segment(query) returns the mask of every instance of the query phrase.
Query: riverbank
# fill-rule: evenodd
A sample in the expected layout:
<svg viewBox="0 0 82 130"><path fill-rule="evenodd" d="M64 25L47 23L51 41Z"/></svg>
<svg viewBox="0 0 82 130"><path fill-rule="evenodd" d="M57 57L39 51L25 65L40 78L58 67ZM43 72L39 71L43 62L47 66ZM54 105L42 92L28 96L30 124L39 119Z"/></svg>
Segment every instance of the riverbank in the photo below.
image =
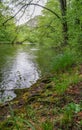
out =
<svg viewBox="0 0 82 130"><path fill-rule="evenodd" d="M82 128L82 65L78 65L78 66L73 67L68 71L54 74L53 76L50 76L43 79L37 81L33 86L28 89L16 90L15 93L17 94L17 98L16 98L12 101L0 106L0 122L1 120L0 130L9 130L13 129L13 130L17 129L24 130L36 129L34 130L60 130L58 129L65 130L71 130L69 129L76 130L81 130Z"/></svg>

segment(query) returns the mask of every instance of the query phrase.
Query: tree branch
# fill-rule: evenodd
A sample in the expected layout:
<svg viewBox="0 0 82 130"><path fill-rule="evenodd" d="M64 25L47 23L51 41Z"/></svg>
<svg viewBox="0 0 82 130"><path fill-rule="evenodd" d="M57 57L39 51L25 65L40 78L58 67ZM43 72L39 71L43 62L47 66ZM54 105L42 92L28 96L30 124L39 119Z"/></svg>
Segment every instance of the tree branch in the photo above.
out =
<svg viewBox="0 0 82 130"><path fill-rule="evenodd" d="M38 6L47 10L53 14L59 19L61 19L61 18L57 13L50 9L46 7L36 3L32 3L29 5L33 5ZM28 5L28 4L27 3L27 5Z"/></svg>
<svg viewBox="0 0 82 130"><path fill-rule="evenodd" d="M37 3L30 3L32 2L29 3L24 5L17 11L15 15L6 20L3 24L3 25L9 21L10 20L14 18L24 7L33 5L38 6L44 9L45 9L53 14L59 19L61 20L61 18L57 13L50 9Z"/></svg>

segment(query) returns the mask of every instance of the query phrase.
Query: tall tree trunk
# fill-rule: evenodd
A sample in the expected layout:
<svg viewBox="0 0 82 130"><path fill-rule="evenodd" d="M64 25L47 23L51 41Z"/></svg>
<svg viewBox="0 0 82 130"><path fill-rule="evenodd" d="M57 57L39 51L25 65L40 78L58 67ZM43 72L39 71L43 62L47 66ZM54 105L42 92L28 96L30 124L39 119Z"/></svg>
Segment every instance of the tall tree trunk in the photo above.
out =
<svg viewBox="0 0 82 130"><path fill-rule="evenodd" d="M59 0L60 2L61 11L62 15L62 27L63 37L63 41L64 45L67 45L68 43L68 29L66 16L67 10L67 1L65 0Z"/></svg>

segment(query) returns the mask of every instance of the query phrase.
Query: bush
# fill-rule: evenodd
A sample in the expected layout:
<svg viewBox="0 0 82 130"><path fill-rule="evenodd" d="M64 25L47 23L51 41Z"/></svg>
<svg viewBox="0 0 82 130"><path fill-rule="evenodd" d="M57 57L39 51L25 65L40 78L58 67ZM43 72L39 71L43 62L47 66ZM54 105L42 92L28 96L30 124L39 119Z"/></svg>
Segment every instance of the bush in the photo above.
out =
<svg viewBox="0 0 82 130"><path fill-rule="evenodd" d="M55 71L61 71L69 69L72 65L76 64L76 54L72 52L68 51L65 52L61 54L57 54L59 55L55 56L55 58L53 58L54 63L53 61L53 67Z"/></svg>

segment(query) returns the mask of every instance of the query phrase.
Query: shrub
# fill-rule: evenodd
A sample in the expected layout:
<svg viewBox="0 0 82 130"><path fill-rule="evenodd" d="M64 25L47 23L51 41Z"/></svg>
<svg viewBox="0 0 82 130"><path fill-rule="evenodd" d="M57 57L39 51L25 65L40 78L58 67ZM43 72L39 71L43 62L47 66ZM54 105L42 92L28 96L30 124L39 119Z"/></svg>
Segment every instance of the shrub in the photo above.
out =
<svg viewBox="0 0 82 130"><path fill-rule="evenodd" d="M61 69L61 71L69 69L72 65L76 64L76 54L75 53L70 51L67 51L61 54L57 54L59 55L55 56L55 58L53 58L53 67L55 71L60 71Z"/></svg>

